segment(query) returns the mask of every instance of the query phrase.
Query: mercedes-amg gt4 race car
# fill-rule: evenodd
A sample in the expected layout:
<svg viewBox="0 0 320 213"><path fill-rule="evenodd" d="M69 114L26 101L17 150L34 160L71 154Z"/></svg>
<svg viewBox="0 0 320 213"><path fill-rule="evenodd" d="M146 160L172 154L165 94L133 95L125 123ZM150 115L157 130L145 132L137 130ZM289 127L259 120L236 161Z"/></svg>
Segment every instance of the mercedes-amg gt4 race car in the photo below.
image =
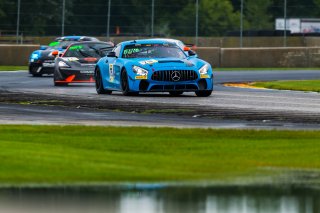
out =
<svg viewBox="0 0 320 213"><path fill-rule="evenodd" d="M35 77L39 77L43 75L44 74L53 74L54 68L54 63L55 57L52 53L57 50L59 54L62 54L69 45L75 42L86 41L97 41L99 40L93 37L81 36L66 36L64 37L59 37L57 38L47 46L41 46L39 50L32 52L29 58L29 73Z"/></svg>
<svg viewBox="0 0 320 213"><path fill-rule="evenodd" d="M106 57L100 59L95 70L96 88L97 94L110 94L114 91L121 91L125 95L135 95L141 92L168 92L175 97L184 93L182 92L195 92L196 95L202 97L210 96L213 89L213 76L212 69L210 64L194 56L193 51L187 56L183 50L175 43L164 39L147 39L145 40L136 40L119 43Z"/></svg>
<svg viewBox="0 0 320 213"><path fill-rule="evenodd" d="M87 83L94 82L94 74L95 66L99 59L105 56L114 48L114 44L111 42L78 42L70 45L66 50L61 57L57 57L55 61L54 72L54 86L65 86L71 83Z"/></svg>

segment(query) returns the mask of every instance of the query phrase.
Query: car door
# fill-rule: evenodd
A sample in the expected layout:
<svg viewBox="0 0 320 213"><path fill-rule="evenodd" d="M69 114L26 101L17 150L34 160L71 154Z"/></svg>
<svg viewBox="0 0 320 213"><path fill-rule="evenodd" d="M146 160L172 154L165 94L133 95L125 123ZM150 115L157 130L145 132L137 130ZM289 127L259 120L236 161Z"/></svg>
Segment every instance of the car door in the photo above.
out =
<svg viewBox="0 0 320 213"><path fill-rule="evenodd" d="M121 45L117 45L114 49L113 52L115 52L116 57L108 57L108 78L109 85L111 88L118 89L120 88L120 76L121 66L122 66L118 58L119 58L120 55Z"/></svg>

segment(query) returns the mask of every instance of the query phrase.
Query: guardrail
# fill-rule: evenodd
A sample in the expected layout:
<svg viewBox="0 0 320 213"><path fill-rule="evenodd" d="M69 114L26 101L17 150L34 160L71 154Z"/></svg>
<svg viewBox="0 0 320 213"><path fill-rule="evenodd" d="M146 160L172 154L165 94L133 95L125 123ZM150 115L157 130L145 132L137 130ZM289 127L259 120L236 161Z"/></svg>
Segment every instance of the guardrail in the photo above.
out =
<svg viewBox="0 0 320 213"><path fill-rule="evenodd" d="M279 48L226 48L204 47L199 47L195 50L198 53L199 57L209 62L213 67L230 68L238 67L241 68L255 67L260 68L267 67L320 67L320 47L301 47ZM28 58L32 51L39 49L39 45L0 45L0 65L10 65L19 66L28 65Z"/></svg>

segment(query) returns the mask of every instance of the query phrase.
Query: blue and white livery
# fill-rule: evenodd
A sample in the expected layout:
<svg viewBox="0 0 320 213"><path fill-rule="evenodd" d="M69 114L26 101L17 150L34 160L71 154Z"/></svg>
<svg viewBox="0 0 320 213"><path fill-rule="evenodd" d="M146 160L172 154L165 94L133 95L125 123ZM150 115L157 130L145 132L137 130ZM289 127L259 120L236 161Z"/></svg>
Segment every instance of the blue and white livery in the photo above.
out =
<svg viewBox="0 0 320 213"><path fill-rule="evenodd" d="M172 96L176 96L180 95L184 92L195 92L196 96L205 97L210 96L213 90L213 75L211 65L205 61L195 57L192 52L187 56L183 50L175 43L164 39L147 39L143 40L136 40L119 43L107 56L100 59L96 66L95 70L96 90L98 94L110 94L114 91L121 91L125 95L135 95L141 92L169 92Z"/></svg>

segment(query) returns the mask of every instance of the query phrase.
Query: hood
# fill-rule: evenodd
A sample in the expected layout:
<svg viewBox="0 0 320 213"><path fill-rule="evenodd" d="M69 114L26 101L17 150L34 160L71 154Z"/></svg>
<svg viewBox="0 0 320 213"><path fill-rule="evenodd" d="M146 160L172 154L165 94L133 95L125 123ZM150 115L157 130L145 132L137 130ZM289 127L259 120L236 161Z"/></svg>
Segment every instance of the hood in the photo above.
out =
<svg viewBox="0 0 320 213"><path fill-rule="evenodd" d="M173 67L181 69L192 69L196 68L196 63L186 59L174 58L156 58L152 59L148 58L149 59L144 59L138 58L140 59L135 59L135 64L143 67L147 68L147 67L156 69L171 68Z"/></svg>

